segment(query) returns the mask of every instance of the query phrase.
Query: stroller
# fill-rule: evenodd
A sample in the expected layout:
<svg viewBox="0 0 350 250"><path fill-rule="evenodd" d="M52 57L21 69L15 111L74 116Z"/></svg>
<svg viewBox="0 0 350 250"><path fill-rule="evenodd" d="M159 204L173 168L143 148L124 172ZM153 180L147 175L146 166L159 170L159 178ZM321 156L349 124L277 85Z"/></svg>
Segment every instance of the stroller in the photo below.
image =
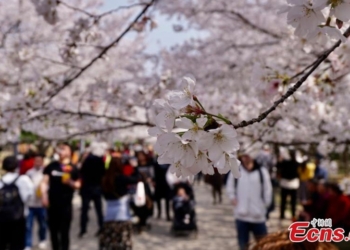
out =
<svg viewBox="0 0 350 250"><path fill-rule="evenodd" d="M171 228L171 233L176 236L192 236L197 237L197 229L195 207L195 203L193 191L192 187L188 183L184 183L179 183L175 185L174 189L175 193L172 201L173 214L174 214L172 227Z"/></svg>

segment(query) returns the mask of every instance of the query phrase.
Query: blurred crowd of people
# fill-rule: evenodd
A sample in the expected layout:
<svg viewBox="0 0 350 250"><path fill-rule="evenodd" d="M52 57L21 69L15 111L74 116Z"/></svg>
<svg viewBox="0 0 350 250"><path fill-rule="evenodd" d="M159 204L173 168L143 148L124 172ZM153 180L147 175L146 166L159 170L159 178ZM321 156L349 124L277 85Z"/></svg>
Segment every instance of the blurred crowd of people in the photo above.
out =
<svg viewBox="0 0 350 250"><path fill-rule="evenodd" d="M2 167L5 173L0 180L0 249L29 250L33 248L33 222L38 221L38 249L46 249L50 244L53 250L68 250L70 245L70 228L73 217L73 209L72 205L74 192L78 189L81 200L79 239L87 236L89 219L88 214L92 202L96 213L98 229L95 233L101 250L114 249L127 250L132 249L132 235L152 229L148 218L153 216L170 221L171 231L177 234L190 231L197 232L194 191L189 181L180 179L169 172L169 165L159 165L151 147L147 147L137 144L131 147L127 145L117 148L108 148L102 143L93 143L80 155L66 143L61 143L57 147L53 156L49 159L44 155L30 151L19 161L14 155L4 158ZM222 203L222 187L226 186L228 196L233 206L238 241L240 249L246 249L249 243L249 236L252 232L257 240L268 235L266 223L271 212L279 205L279 217L282 222L286 217L287 205L290 205L291 222L299 220L310 221L314 218L321 219L332 219L332 227L337 228L342 227L346 232L350 232L350 197L345 195L337 183L329 182L328 172L321 164L322 157L316 154L313 159L298 157L294 150L281 152L277 158L267 145L254 157L246 153L239 154L241 178L236 179L229 173L223 177L215 170L214 175L196 176L198 182L203 180L212 186L213 204ZM51 232L49 245L46 231ZM303 210L297 211L298 203ZM163 216L163 206L166 210Z"/></svg>
<svg viewBox="0 0 350 250"><path fill-rule="evenodd" d="M267 229L266 222L269 218L269 213L274 210L277 203L280 209L279 214L280 224L286 217L286 213L288 202L290 206L291 218L290 222L301 221L310 221L314 219L332 219L332 228L343 228L347 234L350 230L350 196L345 194L338 182L330 182L327 169L322 165L323 156L316 154L313 158L303 157L299 154L299 160L295 150L287 150L281 151L278 158L273 154L268 146L264 146L261 152L254 157L248 154L243 154L239 155L241 166L240 171L242 176L238 179L234 179L233 175L229 174L226 184L227 193L234 207L234 216L236 223L237 233L240 249L247 249L249 242L249 234L253 233L256 239L261 239L267 235ZM300 204L301 210L297 211L297 204Z"/></svg>
<svg viewBox="0 0 350 250"><path fill-rule="evenodd" d="M177 178L168 171L169 165L158 165L151 147L146 148L140 145L134 145L132 149L128 145L118 148L106 148L106 144L94 143L80 156L73 152L69 144L63 143L56 147L55 153L46 165L46 156L30 151L19 162L15 156L6 157L3 162L3 169L5 173L0 181L0 249L23 250L29 250L33 248L33 224L36 219L38 223L39 250L48 248L47 229L50 233L51 248L55 250L68 250L70 245L70 228L73 217L72 201L75 190L79 190L81 198L80 231L78 237L84 238L88 230L88 212L92 202L95 209L99 229L96 233L100 249L132 249L132 232L139 233L152 228L148 220L153 214L154 207L157 207L157 219L162 217L162 206L161 201L165 200L165 220L175 223L175 218L181 217L181 212L175 214L175 210L182 211L186 204L193 204L194 197L192 189L188 182ZM188 213L184 213L181 220L194 220L194 210L190 209ZM174 220L170 215L173 208ZM138 202L139 198L145 201ZM172 206L170 200L174 201ZM191 215L188 219L187 214Z"/></svg>

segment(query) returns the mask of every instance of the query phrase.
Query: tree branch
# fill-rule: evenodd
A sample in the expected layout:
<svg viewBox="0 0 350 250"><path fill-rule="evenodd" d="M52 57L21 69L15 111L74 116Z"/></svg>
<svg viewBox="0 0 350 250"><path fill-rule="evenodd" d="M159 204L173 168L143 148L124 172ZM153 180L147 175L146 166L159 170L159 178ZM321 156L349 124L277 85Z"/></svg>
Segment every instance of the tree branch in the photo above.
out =
<svg viewBox="0 0 350 250"><path fill-rule="evenodd" d="M54 109L52 110L48 110L44 113L31 117L24 121L24 123L27 123L37 119L51 115L55 112L62 114L64 114L74 116L82 116L98 118L102 118L119 121L121 122L128 123L133 126L148 126L150 127L154 125L149 121L143 122L131 120L124 118L113 116L102 114L96 114L87 112L79 111L76 112L68 110L60 109Z"/></svg>
<svg viewBox="0 0 350 250"><path fill-rule="evenodd" d="M98 17L97 16L88 12L84 10L70 5L66 3L61 1L57 1L57 3L62 5L66 7L75 11L77 11L82 13L90 17L94 18Z"/></svg>
<svg viewBox="0 0 350 250"><path fill-rule="evenodd" d="M76 112L67 110L60 109L56 109L54 110L63 114L66 114L80 116L84 116L100 118L104 118L113 120L117 120L121 122L130 123L135 126L152 126L154 125L149 122L140 122L127 119L113 116L105 115L94 114L92 113L80 111Z"/></svg>
<svg viewBox="0 0 350 250"><path fill-rule="evenodd" d="M104 47L102 51L88 63L84 66L74 75L70 78L64 81L63 85L50 94L48 98L43 104L44 107L53 97L54 97L58 94L64 89L69 86L72 82L78 78L88 69L99 59L103 57L112 47L119 43L122 38L127 34L138 21L154 3L157 0L151 0L151 2L145 5L145 6L142 10L137 16L123 32L111 43L108 46Z"/></svg>
<svg viewBox="0 0 350 250"><path fill-rule="evenodd" d="M7 35L11 33L12 31L13 30L18 27L19 27L20 23L21 25L21 20L18 20L17 22L10 27L9 26L8 30L5 31L2 37L0 45L0 48L4 47L6 39L7 39Z"/></svg>
<svg viewBox="0 0 350 250"><path fill-rule="evenodd" d="M88 134L94 134L101 133L114 130L123 129L129 128L134 126L136 125L130 124L127 125L119 126L103 128L99 129L95 129L81 132L79 132L71 134L64 138L59 139L61 140L64 139L66 140L71 139L77 136L80 136Z"/></svg>
<svg viewBox="0 0 350 250"><path fill-rule="evenodd" d="M341 40L337 41L332 47L324 52L316 61L311 64L312 66L299 80L296 84L289 88L287 92L278 100L274 102L273 106L269 108L269 109L262 113L256 118L252 119L248 121L242 121L241 123L233 125L236 128L241 128L246 127L253 124L261 122L263 120L271 113L282 103L288 98L296 92L313 72L317 69L320 64L327 59L330 54L338 47L340 46L341 42ZM349 37L350 33L350 27L345 31L344 35L345 37Z"/></svg>
<svg viewBox="0 0 350 250"><path fill-rule="evenodd" d="M255 30L273 37L277 39L281 39L282 38L281 36L270 31L253 23L247 18L240 13L233 10L219 9L212 9L214 10L204 11L207 13L229 13L237 17L245 24Z"/></svg>
<svg viewBox="0 0 350 250"><path fill-rule="evenodd" d="M127 6L121 6L115 9L113 9L104 13L103 13L100 15L96 17L99 19L105 16L113 13L118 11L122 9L128 9L138 6L145 6L148 4L146 3L134 3L136 4L132 4Z"/></svg>

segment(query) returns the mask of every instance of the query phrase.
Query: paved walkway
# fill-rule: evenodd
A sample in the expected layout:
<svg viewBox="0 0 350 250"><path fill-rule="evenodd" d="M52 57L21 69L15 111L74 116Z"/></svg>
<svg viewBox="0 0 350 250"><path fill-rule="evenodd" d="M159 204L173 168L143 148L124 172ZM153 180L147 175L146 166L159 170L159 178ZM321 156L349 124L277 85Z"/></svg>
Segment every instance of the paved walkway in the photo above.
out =
<svg viewBox="0 0 350 250"><path fill-rule="evenodd" d="M234 225L234 220L232 214L232 208L226 196L224 194L224 202L220 205L212 205L211 192L210 187L203 184L195 186L197 204L196 208L199 230L197 239L181 237L174 237L169 234L171 223L164 220L151 219L152 231L133 236L134 250L200 250L204 249L209 250L237 249L236 232ZM79 240L77 236L79 231L80 197L76 196L74 200L74 219L71 232L71 250L94 250L98 249L97 244L97 238L93 236L97 230L97 225L93 208L90 211L90 220L87 237ZM272 213L271 218L268 223L269 228L269 232L277 231L279 227L277 217L277 211ZM284 228L288 228L288 221L285 221Z"/></svg>

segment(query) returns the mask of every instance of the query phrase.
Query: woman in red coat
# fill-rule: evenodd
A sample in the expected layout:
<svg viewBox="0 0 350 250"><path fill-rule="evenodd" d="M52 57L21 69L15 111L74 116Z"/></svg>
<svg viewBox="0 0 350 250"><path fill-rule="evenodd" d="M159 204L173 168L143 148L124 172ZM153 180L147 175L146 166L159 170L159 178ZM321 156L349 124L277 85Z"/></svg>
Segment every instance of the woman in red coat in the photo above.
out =
<svg viewBox="0 0 350 250"><path fill-rule="evenodd" d="M34 152L30 150L24 155L24 159L21 161L20 166L20 170L19 168L20 175L22 175L26 174L27 171L33 168L34 164L35 154Z"/></svg>
<svg viewBox="0 0 350 250"><path fill-rule="evenodd" d="M329 205L326 212L325 217L327 220L328 218L332 219L332 227L335 228L342 228L346 229L347 225L346 226L348 217L349 219L350 209L350 201L348 197L344 195L343 194L341 190L337 184L330 184L329 187L329 196L328 203Z"/></svg>

